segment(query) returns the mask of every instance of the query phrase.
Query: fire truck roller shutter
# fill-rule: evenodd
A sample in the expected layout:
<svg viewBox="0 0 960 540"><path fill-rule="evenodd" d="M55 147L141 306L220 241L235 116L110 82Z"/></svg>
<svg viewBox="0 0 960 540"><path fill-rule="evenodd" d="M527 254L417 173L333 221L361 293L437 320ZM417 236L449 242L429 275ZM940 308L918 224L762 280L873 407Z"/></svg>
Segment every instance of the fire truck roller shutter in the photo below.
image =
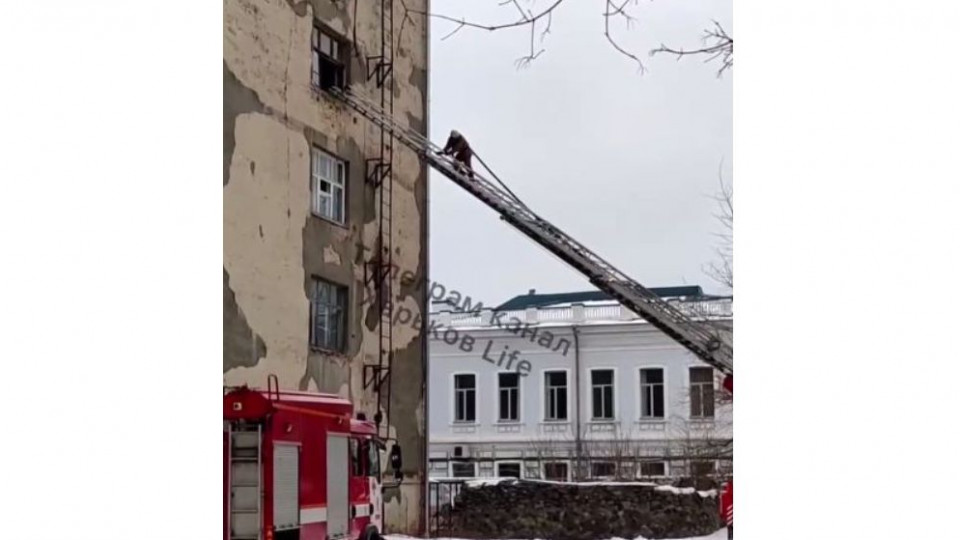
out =
<svg viewBox="0 0 960 540"><path fill-rule="evenodd" d="M338 538L347 535L349 531L350 510L348 484L350 470L349 439L345 436L332 434L327 434L327 535L331 538Z"/></svg>
<svg viewBox="0 0 960 540"><path fill-rule="evenodd" d="M274 526L279 531L299 528L299 445L281 444L277 443L274 450L274 471L273 488Z"/></svg>

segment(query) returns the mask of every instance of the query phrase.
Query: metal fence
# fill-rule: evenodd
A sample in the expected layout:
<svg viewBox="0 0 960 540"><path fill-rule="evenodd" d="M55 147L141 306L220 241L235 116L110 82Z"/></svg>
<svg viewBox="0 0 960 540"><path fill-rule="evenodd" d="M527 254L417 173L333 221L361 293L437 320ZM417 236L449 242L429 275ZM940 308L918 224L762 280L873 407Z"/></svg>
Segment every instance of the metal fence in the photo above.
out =
<svg viewBox="0 0 960 540"><path fill-rule="evenodd" d="M429 484L428 496L429 512L428 530L433 538L450 533L452 525L452 514L457 503L457 499L464 485L464 480L442 479L430 479Z"/></svg>

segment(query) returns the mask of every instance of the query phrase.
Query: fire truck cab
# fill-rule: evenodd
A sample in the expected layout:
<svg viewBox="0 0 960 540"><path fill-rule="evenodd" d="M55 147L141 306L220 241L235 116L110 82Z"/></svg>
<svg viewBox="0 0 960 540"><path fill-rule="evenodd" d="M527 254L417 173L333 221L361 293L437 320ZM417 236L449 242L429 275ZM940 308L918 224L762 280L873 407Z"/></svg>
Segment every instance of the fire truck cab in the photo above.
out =
<svg viewBox="0 0 960 540"><path fill-rule="evenodd" d="M224 540L322 540L342 538L376 540L382 530L380 451L383 446L373 422L353 417L353 407L349 401L332 394L281 392L268 383L267 392L244 387L227 391L224 395Z"/></svg>

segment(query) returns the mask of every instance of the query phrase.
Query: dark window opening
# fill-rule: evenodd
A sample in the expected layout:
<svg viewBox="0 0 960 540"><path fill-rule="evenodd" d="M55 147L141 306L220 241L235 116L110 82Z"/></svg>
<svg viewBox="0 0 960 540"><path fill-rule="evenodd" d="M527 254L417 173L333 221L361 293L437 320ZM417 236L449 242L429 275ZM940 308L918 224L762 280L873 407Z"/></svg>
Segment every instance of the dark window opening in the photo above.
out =
<svg viewBox="0 0 960 540"><path fill-rule="evenodd" d="M516 478L521 478L521 467L519 463L497 463L497 476L503 478L509 477Z"/></svg>
<svg viewBox="0 0 960 540"><path fill-rule="evenodd" d="M641 477L661 477L666 476L666 462L641 462L640 469Z"/></svg>
<svg viewBox="0 0 960 540"><path fill-rule="evenodd" d="M613 370L596 370L591 372L592 392L592 418L598 420L614 420Z"/></svg>
<svg viewBox="0 0 960 540"><path fill-rule="evenodd" d="M565 371L545 372L545 394L546 404L545 419L549 421L554 421L567 420L567 375Z"/></svg>
<svg viewBox="0 0 960 540"><path fill-rule="evenodd" d="M568 481L568 467L567 463L560 462L544 463L544 476L546 480L555 481Z"/></svg>
<svg viewBox="0 0 960 540"><path fill-rule="evenodd" d="M499 383L499 421L519 421L519 373L498 373Z"/></svg>
<svg viewBox="0 0 960 540"><path fill-rule="evenodd" d="M455 422L474 422L476 417L475 403L476 395L476 388L475 375L471 374L455 375L454 385L455 391Z"/></svg>
<svg viewBox="0 0 960 540"><path fill-rule="evenodd" d="M591 465L591 476L595 478L613 478L616 474L616 464L611 462L593 462Z"/></svg>
<svg viewBox="0 0 960 540"><path fill-rule="evenodd" d="M664 418L664 386L663 369L657 368L650 368L646 369L641 369L641 418Z"/></svg>
<svg viewBox="0 0 960 540"><path fill-rule="evenodd" d="M311 48L311 81L313 86L322 90L327 90L334 87L343 89L346 85L346 73L345 60L348 56L346 42L336 37L330 32L315 25L313 29Z"/></svg>
<svg viewBox="0 0 960 540"><path fill-rule="evenodd" d="M691 475L698 478L707 477L714 475L716 471L716 463L712 461L696 461L691 463Z"/></svg>
<svg viewBox="0 0 960 540"><path fill-rule="evenodd" d="M454 478L472 478L476 476L475 469L475 463L452 462L452 474Z"/></svg>

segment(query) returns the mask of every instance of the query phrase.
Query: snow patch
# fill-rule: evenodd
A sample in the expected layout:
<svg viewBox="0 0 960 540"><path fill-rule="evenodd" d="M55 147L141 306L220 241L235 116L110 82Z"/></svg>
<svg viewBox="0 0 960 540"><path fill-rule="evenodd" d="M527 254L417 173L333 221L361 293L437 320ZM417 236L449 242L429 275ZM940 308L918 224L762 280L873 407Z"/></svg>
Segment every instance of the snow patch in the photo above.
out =
<svg viewBox="0 0 960 540"><path fill-rule="evenodd" d="M503 483L532 483L558 485L573 486L631 486L654 487L666 487L672 489L678 489L671 486L661 486L652 482L628 481L619 481L570 482L562 481L555 481L535 479L519 479L511 477L490 477L465 480L464 485L471 488L476 487L495 485ZM683 488L691 490L688 492L684 491L684 493L693 493L693 488ZM444 480L439 478L434 478L430 480Z"/></svg>
<svg viewBox="0 0 960 540"><path fill-rule="evenodd" d="M674 494L681 495L686 495L693 494L696 490L691 487L683 488L679 488L672 486L666 485L662 485L655 488L656 491L667 492Z"/></svg>
<svg viewBox="0 0 960 540"><path fill-rule="evenodd" d="M713 534L706 536L689 538L677 539L676 540L727 540L727 534L726 529L720 529ZM383 536L388 540L421 540L421 539L414 537L402 535L395 535L394 534ZM607 539L610 540L647 540L643 537L639 536L634 539L623 539L618 537ZM429 540L464 540L466 539L451 538L444 537L440 538L433 538Z"/></svg>

